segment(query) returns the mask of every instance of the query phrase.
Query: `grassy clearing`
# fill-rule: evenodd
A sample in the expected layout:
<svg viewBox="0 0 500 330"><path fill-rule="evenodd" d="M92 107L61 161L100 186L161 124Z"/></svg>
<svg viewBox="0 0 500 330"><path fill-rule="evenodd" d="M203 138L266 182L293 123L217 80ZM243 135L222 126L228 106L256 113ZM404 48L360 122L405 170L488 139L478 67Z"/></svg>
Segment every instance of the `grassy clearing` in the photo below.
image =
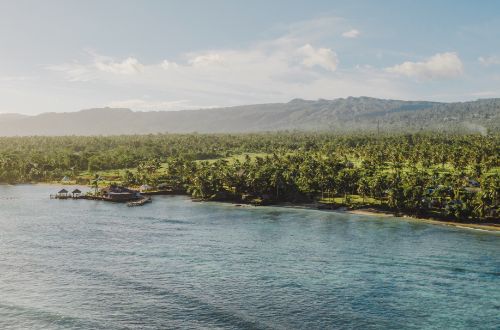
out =
<svg viewBox="0 0 500 330"><path fill-rule="evenodd" d="M225 160L230 164L232 164L238 160L238 161L243 162L245 161L246 156L249 156L251 160L255 160L258 157L264 157L270 155L267 153L242 153L244 154L233 155L233 156L221 158L204 160L197 160L194 162L204 162L213 163L220 160Z"/></svg>
<svg viewBox="0 0 500 330"><path fill-rule="evenodd" d="M85 181L89 182L94 179L95 174L98 173L103 180L99 183L102 187L111 183L119 183L127 170L135 174L138 170L135 168L125 168L123 169L116 169L104 170L95 172L87 171L80 172L76 177L75 183ZM266 153L243 153L227 157L204 160L195 160L196 163L204 162L213 163L219 160L226 160L230 165L237 161L244 162L247 156L253 161L258 157L263 158L271 154ZM350 195L351 201L354 204L380 204L380 201L373 199L366 198L365 203L360 195ZM430 173L435 170L441 174L453 172L453 166L450 164L445 164L445 166L437 165L432 167L427 171ZM355 167L362 167L362 159L355 157L353 157L348 159L353 163ZM341 197L331 199L323 199L320 201L327 203L332 202L339 203L343 201ZM382 170L383 173L392 173L394 170L389 162ZM500 175L500 167L495 167L488 171L488 174ZM165 173L167 167L167 163L162 163L157 173ZM406 172L410 169L406 166L401 169L402 172ZM423 168L420 164L416 166L422 170Z"/></svg>

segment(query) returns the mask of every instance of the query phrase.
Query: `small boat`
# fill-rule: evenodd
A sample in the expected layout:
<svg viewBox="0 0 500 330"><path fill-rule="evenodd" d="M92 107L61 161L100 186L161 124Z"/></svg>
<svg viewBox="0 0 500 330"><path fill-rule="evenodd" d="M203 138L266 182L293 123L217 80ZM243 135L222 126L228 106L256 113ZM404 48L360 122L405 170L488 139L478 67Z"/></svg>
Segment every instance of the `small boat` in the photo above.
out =
<svg viewBox="0 0 500 330"><path fill-rule="evenodd" d="M141 206L147 203L151 203L152 201L151 197L145 197L143 198L135 201L131 201L127 203L127 206L131 207L134 206Z"/></svg>

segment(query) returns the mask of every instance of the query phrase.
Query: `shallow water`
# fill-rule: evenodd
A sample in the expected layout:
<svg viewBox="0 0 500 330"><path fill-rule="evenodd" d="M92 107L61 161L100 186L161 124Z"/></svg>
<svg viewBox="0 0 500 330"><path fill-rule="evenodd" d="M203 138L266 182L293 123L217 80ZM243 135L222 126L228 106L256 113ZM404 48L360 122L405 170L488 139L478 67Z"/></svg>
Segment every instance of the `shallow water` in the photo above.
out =
<svg viewBox="0 0 500 330"><path fill-rule="evenodd" d="M80 200L48 200L58 187L21 185L17 186L0 186L0 329L94 329L153 328L288 329L295 328L324 329L328 328L397 329L425 328L446 329L495 329L500 323L500 234L410 222L398 219L271 207L236 207L230 204L194 203L182 196L155 196L152 204L133 208L120 204Z"/></svg>

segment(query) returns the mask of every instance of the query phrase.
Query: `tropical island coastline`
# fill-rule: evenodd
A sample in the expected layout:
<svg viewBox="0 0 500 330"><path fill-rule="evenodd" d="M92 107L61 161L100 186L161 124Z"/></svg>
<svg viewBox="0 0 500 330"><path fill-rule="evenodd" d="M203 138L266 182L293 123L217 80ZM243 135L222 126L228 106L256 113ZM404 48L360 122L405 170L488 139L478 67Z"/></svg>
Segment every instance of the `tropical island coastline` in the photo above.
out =
<svg viewBox="0 0 500 330"><path fill-rule="evenodd" d="M469 221L459 221L444 217L438 218L423 215L418 216L411 213L397 212L393 210L377 208L371 206L351 207L347 205L338 205L334 208L328 207L321 203L300 203L282 202L266 204L265 206L295 209L323 211L359 215L371 217L384 217L420 223L425 223L434 225L449 226L457 228L500 232L500 223L491 222ZM95 198L93 191L88 191L86 195L71 198L71 192L65 191L68 195L62 199L82 199L108 201L115 202L127 202L140 200L145 197L151 202L151 196L157 195L184 196L189 196L193 202L209 202L228 203L237 207L261 207L253 203L241 201L215 199L204 199L196 198L180 191L175 192L170 190L156 191L152 190L143 192L140 187L120 187L120 189L127 189L133 194L138 193L139 195L126 200L115 200L101 197ZM55 188L60 186L56 181L49 183L35 183L39 184L52 186ZM107 187L103 191L111 189ZM91 185L86 187L92 189ZM78 194L82 193L78 189ZM116 187L113 183L112 187Z"/></svg>
<svg viewBox="0 0 500 330"><path fill-rule="evenodd" d="M171 194L188 194L196 200L219 201L258 205L298 205L315 204L317 209L344 209L356 212L382 212L405 216L474 225L498 223L500 202L500 163L498 149L500 138L499 134L443 134L432 132L413 134L388 133L382 134L341 134L340 133L288 132L240 134L169 134L93 137L18 137L0 138L0 182L17 183L40 182L54 182L65 185L90 185L96 198L99 190L114 185L138 189L150 194L160 191Z"/></svg>
<svg viewBox="0 0 500 330"><path fill-rule="evenodd" d="M317 210L329 212L334 212L359 215L371 217L397 218L400 220L444 226L449 226L462 229L468 229L481 230L493 232L500 232L500 223L490 222L492 223L468 222L457 222L457 221L433 218L417 217L413 214L396 213L386 210L381 210L370 207L354 209L343 207L339 209L331 210L320 208L315 204L295 204L283 203L270 206L308 210ZM232 204L236 206L241 206L233 202ZM250 203L245 205L250 206Z"/></svg>

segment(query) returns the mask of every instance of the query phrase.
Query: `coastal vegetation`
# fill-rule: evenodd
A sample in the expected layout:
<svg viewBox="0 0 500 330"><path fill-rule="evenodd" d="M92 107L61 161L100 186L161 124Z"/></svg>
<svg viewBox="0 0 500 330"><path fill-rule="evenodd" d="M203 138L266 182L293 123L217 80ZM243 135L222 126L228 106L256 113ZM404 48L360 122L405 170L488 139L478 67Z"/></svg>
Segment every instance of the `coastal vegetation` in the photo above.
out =
<svg viewBox="0 0 500 330"><path fill-rule="evenodd" d="M354 208L367 207L426 217L443 217L457 220L498 221L500 200L500 135L469 135L428 133L412 134L360 134L340 135L329 133L284 132L252 134L167 134L96 137L12 137L0 138L0 183L58 182L64 177L73 183L103 185L113 182L135 188L143 184L167 187L174 192L190 194L198 199L243 202L257 204L282 203L315 203L324 209L345 206Z"/></svg>

